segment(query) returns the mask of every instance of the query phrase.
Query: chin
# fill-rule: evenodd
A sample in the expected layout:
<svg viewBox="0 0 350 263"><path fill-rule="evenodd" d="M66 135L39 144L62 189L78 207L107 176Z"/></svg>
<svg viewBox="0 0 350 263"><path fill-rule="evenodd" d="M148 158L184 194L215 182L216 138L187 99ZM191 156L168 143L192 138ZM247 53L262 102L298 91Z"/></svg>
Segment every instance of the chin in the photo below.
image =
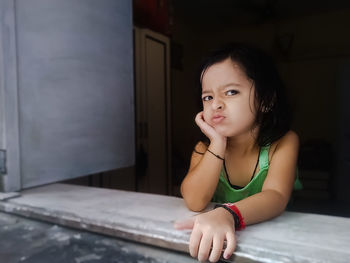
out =
<svg viewBox="0 0 350 263"><path fill-rule="evenodd" d="M216 126L215 129L217 132L223 136L228 137L232 137L233 135L232 136L232 131L230 132L226 129L221 128Z"/></svg>
<svg viewBox="0 0 350 263"><path fill-rule="evenodd" d="M228 137L226 138L233 137L243 134L245 131L238 129L234 129L232 126L231 128L222 126L217 126L216 125L215 130L223 136Z"/></svg>

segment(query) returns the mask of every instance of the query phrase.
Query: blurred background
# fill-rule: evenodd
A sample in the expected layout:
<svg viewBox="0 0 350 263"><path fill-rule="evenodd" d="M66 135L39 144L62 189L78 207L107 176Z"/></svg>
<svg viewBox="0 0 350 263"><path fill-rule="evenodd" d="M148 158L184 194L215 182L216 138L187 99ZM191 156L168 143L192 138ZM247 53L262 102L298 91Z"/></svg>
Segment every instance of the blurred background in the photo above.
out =
<svg viewBox="0 0 350 263"><path fill-rule="evenodd" d="M338 0L330 1L316 1L238 0L196 1L174 0L134 0L133 5L136 129L136 166L92 175L68 182L94 186L179 196L179 186L187 171L192 150L201 135L194 122L194 117L200 109L198 102L200 94L195 85L196 71L201 58L210 50L224 43L235 41L250 43L260 47L274 58L286 86L294 115L292 127L299 135L301 142L298 169L304 189L294 193L288 209L297 211L350 216L350 192L347 187L350 183L350 129L349 125L350 71L350 2Z"/></svg>

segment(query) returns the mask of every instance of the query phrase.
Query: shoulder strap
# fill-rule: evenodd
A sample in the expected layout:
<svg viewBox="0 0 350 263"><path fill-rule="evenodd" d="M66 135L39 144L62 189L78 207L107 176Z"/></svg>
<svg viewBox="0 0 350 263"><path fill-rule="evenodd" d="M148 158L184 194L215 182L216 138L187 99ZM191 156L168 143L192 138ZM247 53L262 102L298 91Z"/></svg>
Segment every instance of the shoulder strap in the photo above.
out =
<svg viewBox="0 0 350 263"><path fill-rule="evenodd" d="M259 158L259 165L260 169L267 168L268 168L269 164L269 152L270 146L264 146L266 147L261 147Z"/></svg>

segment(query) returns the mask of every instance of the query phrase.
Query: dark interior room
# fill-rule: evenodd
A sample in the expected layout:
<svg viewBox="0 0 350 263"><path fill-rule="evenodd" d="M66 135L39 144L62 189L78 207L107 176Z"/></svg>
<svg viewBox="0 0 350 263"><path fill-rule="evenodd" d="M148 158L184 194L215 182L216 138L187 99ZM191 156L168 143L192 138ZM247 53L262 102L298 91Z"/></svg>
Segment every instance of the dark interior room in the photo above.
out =
<svg viewBox="0 0 350 263"><path fill-rule="evenodd" d="M350 182L348 171L348 127L349 111L347 106L350 69L350 39L346 29L350 24L350 4L346 1L267 1L263 0L241 1L179 1L168 2L169 26L161 28L154 26L155 30L161 31L169 36L171 53L171 145L172 181L171 194L179 196L179 186L188 169L190 157L194 146L200 137L200 131L193 119L200 110L197 102L200 95L195 85L196 71L201 58L211 49L228 42L242 42L252 44L264 50L274 58L286 86L293 114L292 128L300 137L300 149L298 165L299 175L303 184L303 190L294 192L289 209L299 211L346 216L350 216L349 202L350 198L347 186ZM137 16L133 19L139 24L142 20L138 21Z"/></svg>
<svg viewBox="0 0 350 263"><path fill-rule="evenodd" d="M135 57L135 68L138 64L138 56L148 56L137 52L140 47L136 42L142 36L149 34L161 44L161 51L150 51L148 66L156 71L158 83L148 83L149 87L156 87L146 103L142 99L142 88L137 85L144 80L135 74L137 103L136 146L137 166L88 176L74 181L79 183L102 187L180 196L180 184L187 172L193 148L202 134L194 121L195 115L201 110L199 102L200 94L196 85L196 72L202 57L209 51L227 42L241 42L251 44L263 50L274 59L286 87L293 115L292 129L300 136L300 148L298 166L298 173L304 188L293 193L288 209L296 211L345 216L350 216L350 196L346 186L350 183L348 172L348 129L349 111L346 105L349 97L348 87L350 83L350 38L346 28L350 25L350 4L346 1L270 1L266 0L234 1L229 0L211 1L157 1L158 5L134 0L134 31L147 30L145 33L134 33ZM163 52L166 63L159 65L158 52ZM164 72L164 79L158 80L159 70ZM146 129L149 136L143 137ZM148 119L143 112L149 112ZM120 176L126 172L129 176Z"/></svg>

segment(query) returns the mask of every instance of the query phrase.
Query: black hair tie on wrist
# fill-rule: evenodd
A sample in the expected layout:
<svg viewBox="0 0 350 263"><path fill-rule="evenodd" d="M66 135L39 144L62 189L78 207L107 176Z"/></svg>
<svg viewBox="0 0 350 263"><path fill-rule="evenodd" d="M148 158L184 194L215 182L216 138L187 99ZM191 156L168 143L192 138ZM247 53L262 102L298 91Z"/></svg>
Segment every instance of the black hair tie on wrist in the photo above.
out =
<svg viewBox="0 0 350 263"><path fill-rule="evenodd" d="M210 150L209 149L208 147L207 151L209 152L219 159L223 161L224 161L224 158L223 158L218 155L214 153Z"/></svg>
<svg viewBox="0 0 350 263"><path fill-rule="evenodd" d="M215 209L221 207L230 212L230 213L233 217L235 225L235 228L236 230L241 229L241 224L239 216L233 211L228 207L222 204L216 204L214 208Z"/></svg>

